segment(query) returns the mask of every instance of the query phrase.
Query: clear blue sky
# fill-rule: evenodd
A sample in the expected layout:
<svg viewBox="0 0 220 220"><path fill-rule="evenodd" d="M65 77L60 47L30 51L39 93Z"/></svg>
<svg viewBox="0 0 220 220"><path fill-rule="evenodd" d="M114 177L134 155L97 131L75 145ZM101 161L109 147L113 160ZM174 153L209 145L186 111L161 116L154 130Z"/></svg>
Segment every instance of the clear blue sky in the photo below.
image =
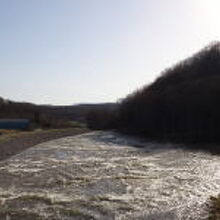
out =
<svg viewBox="0 0 220 220"><path fill-rule="evenodd" d="M90 102L107 102L116 101L136 89L151 82L159 75L161 71L195 52L212 41L219 40L220 34L220 21L219 17L220 5L220 0L0 0L0 96L18 101L26 101L44 104L68 104Z"/></svg>

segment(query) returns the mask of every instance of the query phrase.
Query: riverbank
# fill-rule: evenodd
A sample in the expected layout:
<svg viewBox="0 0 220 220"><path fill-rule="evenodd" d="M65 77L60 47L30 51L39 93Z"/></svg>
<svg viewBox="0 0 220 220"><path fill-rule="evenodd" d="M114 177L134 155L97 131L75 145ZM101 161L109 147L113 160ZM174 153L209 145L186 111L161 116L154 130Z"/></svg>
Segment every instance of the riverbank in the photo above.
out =
<svg viewBox="0 0 220 220"><path fill-rule="evenodd" d="M220 196L216 197L211 197L211 201L210 214L209 220L219 220L220 218Z"/></svg>
<svg viewBox="0 0 220 220"><path fill-rule="evenodd" d="M68 128L66 129L59 129L41 130L26 132L3 132L3 133L0 137L0 161L4 160L16 154L21 152L26 149L38 144L54 139L60 138L68 136L72 136L88 132L90 130L86 128Z"/></svg>

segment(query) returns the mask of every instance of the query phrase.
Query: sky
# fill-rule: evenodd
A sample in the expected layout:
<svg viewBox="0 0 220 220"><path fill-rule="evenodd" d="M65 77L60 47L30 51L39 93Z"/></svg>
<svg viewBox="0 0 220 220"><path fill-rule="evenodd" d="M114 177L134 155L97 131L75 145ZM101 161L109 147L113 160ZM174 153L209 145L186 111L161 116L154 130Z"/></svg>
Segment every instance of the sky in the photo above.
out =
<svg viewBox="0 0 220 220"><path fill-rule="evenodd" d="M0 97L17 101L24 101L42 104L69 105L79 103L93 103L114 102L119 100L135 90L151 83L160 75L162 71L196 52L211 42L220 40L220 21L219 17L220 5L220 0L81 0L0 0Z"/></svg>

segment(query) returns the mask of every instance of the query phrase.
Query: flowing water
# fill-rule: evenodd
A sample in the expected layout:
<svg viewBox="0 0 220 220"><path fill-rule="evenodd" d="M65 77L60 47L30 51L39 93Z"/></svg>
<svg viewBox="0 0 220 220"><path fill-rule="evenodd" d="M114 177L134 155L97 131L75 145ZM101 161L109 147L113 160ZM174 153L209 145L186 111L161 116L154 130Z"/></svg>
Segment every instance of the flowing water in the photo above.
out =
<svg viewBox="0 0 220 220"><path fill-rule="evenodd" d="M137 219L157 220L188 219L207 219L207 204L209 197L217 195L220 191L220 156L215 156L208 153L183 149L178 145L153 143L145 140L130 137L113 132L93 132L87 134L50 141L31 148L5 161L0 164L0 219L28 219L32 220L37 219L114 219L118 220Z"/></svg>

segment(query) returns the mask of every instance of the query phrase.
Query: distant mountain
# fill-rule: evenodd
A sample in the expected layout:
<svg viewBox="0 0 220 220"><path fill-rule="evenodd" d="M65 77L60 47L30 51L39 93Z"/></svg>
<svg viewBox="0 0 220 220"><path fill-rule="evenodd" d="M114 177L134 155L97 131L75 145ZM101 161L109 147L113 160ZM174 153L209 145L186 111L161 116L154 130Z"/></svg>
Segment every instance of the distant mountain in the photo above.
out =
<svg viewBox="0 0 220 220"><path fill-rule="evenodd" d="M83 104L67 106L52 106L45 105L39 106L40 111L46 113L50 114L57 117L75 121L86 123L86 118L88 113L92 111L101 110L114 110L117 108L118 104L116 103L104 103L100 104Z"/></svg>

